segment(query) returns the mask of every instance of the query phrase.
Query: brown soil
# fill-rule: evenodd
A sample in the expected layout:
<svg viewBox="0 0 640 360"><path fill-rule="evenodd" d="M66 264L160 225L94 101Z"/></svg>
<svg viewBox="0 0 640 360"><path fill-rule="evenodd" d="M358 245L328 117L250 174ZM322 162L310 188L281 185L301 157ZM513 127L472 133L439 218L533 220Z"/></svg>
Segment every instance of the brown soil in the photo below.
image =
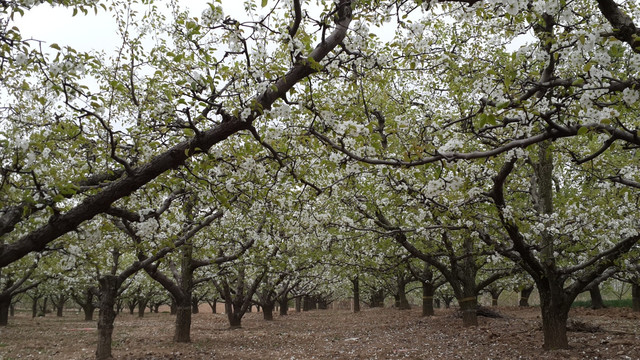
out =
<svg viewBox="0 0 640 360"><path fill-rule="evenodd" d="M114 333L113 355L119 359L390 359L399 358L422 359L640 359L640 314L625 309L573 310L570 315L571 331L569 335L571 350L543 351L539 309L498 308L504 318L480 318L478 327L464 328L453 310L438 310L435 316L424 318L420 316L420 309L401 311L393 309L368 309L356 314L345 311L318 311L296 313L267 322L257 313L247 314L243 320L243 329L228 330L225 314L195 313L192 328L192 344L172 344L173 318L170 314L148 314L143 318L126 314L118 316ZM81 316L68 314L63 318L52 316L33 319L23 314L10 318L10 326L0 329L0 359L91 359L94 354L97 337L94 322L83 322Z"/></svg>

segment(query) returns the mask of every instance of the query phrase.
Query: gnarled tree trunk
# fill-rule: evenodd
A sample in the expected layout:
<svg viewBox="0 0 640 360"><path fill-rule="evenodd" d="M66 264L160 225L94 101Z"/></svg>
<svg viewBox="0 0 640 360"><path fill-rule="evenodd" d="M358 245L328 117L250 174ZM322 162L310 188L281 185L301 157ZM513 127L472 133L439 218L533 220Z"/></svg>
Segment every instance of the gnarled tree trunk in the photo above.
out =
<svg viewBox="0 0 640 360"><path fill-rule="evenodd" d="M119 286L117 277L112 275L106 275L99 279L100 292L99 317L97 326L98 328L98 341L96 353L96 360L111 359L112 357L112 337L116 313L114 308L118 289Z"/></svg>

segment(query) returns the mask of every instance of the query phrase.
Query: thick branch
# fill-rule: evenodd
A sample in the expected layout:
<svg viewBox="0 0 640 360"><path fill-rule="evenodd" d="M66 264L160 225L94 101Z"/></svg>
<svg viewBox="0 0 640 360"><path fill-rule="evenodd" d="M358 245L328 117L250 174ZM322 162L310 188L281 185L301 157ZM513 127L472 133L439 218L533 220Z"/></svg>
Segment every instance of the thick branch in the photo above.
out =
<svg viewBox="0 0 640 360"><path fill-rule="evenodd" d="M516 160L512 159L504 164L499 173L493 178L494 184L492 189L489 194L493 200L499 213L499 217L501 222L513 244L514 250L518 253L533 277L544 275L544 270L542 266L535 256L531 252L528 245L515 222L505 217L504 212L504 208L506 204L504 196L504 185L509 174L513 171Z"/></svg>
<svg viewBox="0 0 640 360"><path fill-rule="evenodd" d="M614 0L597 0L600 11L613 27L614 31L612 35L622 42L629 44L634 52L640 53L640 33L634 23L632 18L625 13L615 2Z"/></svg>
<svg viewBox="0 0 640 360"><path fill-rule="evenodd" d="M623 178L624 177L617 175L619 176L615 176L608 178L613 182L618 183L624 185L640 189L640 183L638 182Z"/></svg>
<svg viewBox="0 0 640 360"><path fill-rule="evenodd" d="M282 97L296 84L309 75L319 70L317 64L325 58L344 38L352 16L345 16L338 21L332 34L317 46L306 60L298 63L284 76L275 82L275 86L268 89L256 99L256 105L246 122L229 115L223 115L223 122L197 136L176 145L152 159L146 164L132 169L122 178L113 182L98 193L85 199L66 213L51 217L47 223L12 243L0 245L0 267L3 267L21 258L32 251L39 251L45 248L46 244L75 229L82 223L101 213L106 212L116 200L127 196L165 172L181 166L197 152L204 152L237 132L248 129L248 125L261 115L262 109L268 109L277 99ZM351 11L351 2L343 0L338 6L343 9L342 13L349 15Z"/></svg>

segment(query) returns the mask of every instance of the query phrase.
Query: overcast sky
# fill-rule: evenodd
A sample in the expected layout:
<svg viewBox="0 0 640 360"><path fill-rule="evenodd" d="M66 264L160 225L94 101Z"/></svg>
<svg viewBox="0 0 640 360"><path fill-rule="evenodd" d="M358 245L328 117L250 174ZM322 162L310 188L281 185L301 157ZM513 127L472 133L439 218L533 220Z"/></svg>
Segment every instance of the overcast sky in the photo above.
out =
<svg viewBox="0 0 640 360"><path fill-rule="evenodd" d="M116 49L122 43L117 36L115 20L110 14L100 8L96 16L92 10L87 16L80 12L73 18L73 9L59 6L53 7L45 3L25 12L24 17L16 16L13 24L19 28L24 39L36 39L46 41L49 45L54 42L63 45L68 45L80 51L87 51L93 49L97 49L109 51ZM187 8L191 11L191 15L199 17L210 1L202 0L180 0L180 7ZM237 0L223 0L225 14L237 18L242 18L244 14L243 3ZM164 8L163 4L159 3L158 8Z"/></svg>
<svg viewBox="0 0 640 360"><path fill-rule="evenodd" d="M108 54L121 46L121 41L117 36L115 20L109 13L101 9L96 16L92 11L86 16L80 12L74 18L72 9L59 6L53 7L45 3L25 12L24 17L16 16L14 24L19 28L24 39L36 39L46 41L45 49L54 42L60 45L68 45L80 51L97 50L105 50ZM243 2L238 0L222 0L225 14L239 20L246 20L246 15L244 11ZM212 0L181 0L179 3L181 7L190 9L192 16L200 17L202 11L208 7L207 3ZM506 46L508 51L514 51L524 43L533 40L530 34L517 38L510 46ZM390 29L396 24L387 24L386 29L378 32L380 37L391 39L395 31ZM159 2L158 8L164 8L163 2Z"/></svg>

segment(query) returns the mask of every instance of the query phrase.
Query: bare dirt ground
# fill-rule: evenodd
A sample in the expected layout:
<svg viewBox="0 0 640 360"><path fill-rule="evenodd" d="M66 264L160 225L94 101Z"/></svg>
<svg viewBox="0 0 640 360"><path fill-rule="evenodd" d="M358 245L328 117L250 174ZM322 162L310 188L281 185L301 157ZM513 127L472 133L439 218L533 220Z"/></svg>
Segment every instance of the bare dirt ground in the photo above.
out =
<svg viewBox="0 0 640 360"><path fill-rule="evenodd" d="M173 318L170 314L147 314L142 318L126 314L118 315L114 332L113 354L118 359L392 359L400 358L419 359L640 359L640 315L627 309L606 309L602 310L578 309L571 312L570 350L543 352L539 309L498 308L498 312L506 317L498 319L480 317L478 327L464 328L453 310L437 310L435 317L420 317L420 309L401 311L394 309L366 309L359 313L331 310L296 313L267 322L257 313L247 314L243 320L243 329L228 330L225 314L195 313L192 326L192 344L172 344ZM8 327L0 329L0 359L91 359L94 355L97 334L95 322L84 322L79 315L66 314L64 318L57 318L53 315L34 319L24 313L12 318Z"/></svg>

